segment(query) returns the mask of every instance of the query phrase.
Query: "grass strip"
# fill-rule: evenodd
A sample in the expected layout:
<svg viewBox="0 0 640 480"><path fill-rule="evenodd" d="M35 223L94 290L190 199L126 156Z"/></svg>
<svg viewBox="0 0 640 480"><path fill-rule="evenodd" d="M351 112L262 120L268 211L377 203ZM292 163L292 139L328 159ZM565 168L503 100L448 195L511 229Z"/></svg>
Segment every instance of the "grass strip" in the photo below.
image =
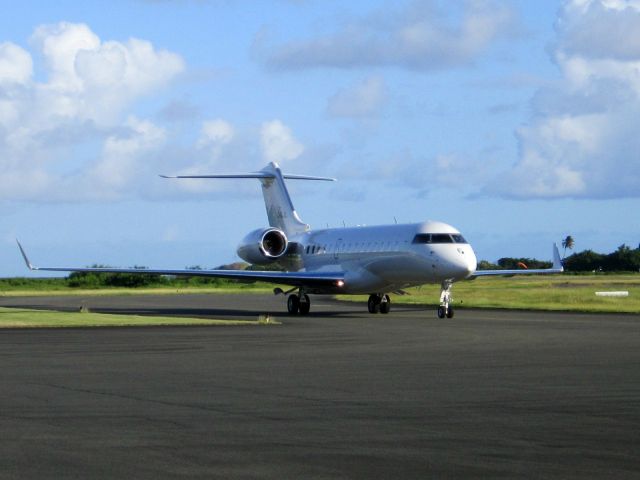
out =
<svg viewBox="0 0 640 480"><path fill-rule="evenodd" d="M115 327L138 326L208 326L255 325L278 324L273 318L259 318L254 321L210 319L173 317L104 314L84 312L61 312L45 310L40 310L5 308L0 308L0 328L54 328L77 327Z"/></svg>

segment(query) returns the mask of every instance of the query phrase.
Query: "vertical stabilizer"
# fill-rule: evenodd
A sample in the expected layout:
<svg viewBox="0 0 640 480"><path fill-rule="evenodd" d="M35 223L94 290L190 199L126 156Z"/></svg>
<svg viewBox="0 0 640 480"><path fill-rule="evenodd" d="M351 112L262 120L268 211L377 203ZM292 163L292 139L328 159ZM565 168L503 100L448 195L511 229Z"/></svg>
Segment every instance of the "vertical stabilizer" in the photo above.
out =
<svg viewBox="0 0 640 480"><path fill-rule="evenodd" d="M286 187L282 173L277 163L271 162L260 172L266 175L260 179L266 210L270 226L280 229L288 236L295 234L302 233L309 230L309 225L302 221L295 210Z"/></svg>

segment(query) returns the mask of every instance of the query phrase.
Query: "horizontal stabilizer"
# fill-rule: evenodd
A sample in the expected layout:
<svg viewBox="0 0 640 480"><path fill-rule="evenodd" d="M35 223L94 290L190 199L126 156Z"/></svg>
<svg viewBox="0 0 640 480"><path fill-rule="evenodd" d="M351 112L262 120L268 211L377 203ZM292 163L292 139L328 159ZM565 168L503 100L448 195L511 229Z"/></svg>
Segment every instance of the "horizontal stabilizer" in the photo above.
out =
<svg viewBox="0 0 640 480"><path fill-rule="evenodd" d="M170 179L262 179L275 178L275 175L269 173L255 172L256 173L233 174L198 175L175 175L177 176L160 175L160 177ZM314 176L288 174L284 174L281 176L285 179L304 180L329 181L338 181L334 178Z"/></svg>
<svg viewBox="0 0 640 480"><path fill-rule="evenodd" d="M334 178L316 176L289 174L283 174L276 162L271 162L259 172L202 175L177 175L173 176L159 175L164 178L189 179L257 179L261 182L266 211L270 226L280 229L288 236L306 232L311 228L300 219L293 205L285 184L285 179L302 180L336 181Z"/></svg>

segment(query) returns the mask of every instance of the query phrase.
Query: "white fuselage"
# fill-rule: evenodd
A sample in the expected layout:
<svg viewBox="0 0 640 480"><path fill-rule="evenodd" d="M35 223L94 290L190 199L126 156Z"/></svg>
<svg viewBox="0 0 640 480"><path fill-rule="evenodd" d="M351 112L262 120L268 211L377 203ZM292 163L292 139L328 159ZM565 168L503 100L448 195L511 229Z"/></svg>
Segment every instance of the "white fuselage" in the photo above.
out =
<svg viewBox="0 0 640 480"><path fill-rule="evenodd" d="M444 223L428 221L423 223L319 230L299 234L289 240L298 244L298 253L304 270L320 272L346 271L343 292L351 294L368 294L378 292L391 292L422 284L462 280L476 271L476 257L473 250L456 229Z"/></svg>

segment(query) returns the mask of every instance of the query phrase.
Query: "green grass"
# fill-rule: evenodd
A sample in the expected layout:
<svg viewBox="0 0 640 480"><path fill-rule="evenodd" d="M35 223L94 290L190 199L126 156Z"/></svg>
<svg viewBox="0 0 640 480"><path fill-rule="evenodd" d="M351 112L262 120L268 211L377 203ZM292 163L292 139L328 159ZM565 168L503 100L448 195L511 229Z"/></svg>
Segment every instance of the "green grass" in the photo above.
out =
<svg viewBox="0 0 640 480"><path fill-rule="evenodd" d="M129 315L118 315L91 313L77 313L57 312L42 310L16 309L10 308L0 308L0 328L52 328L75 327L114 327L137 326L170 326L203 325L209 326L218 325L251 325L278 324L274 319L259 318L254 321L226 320L191 318L143 316Z"/></svg>
<svg viewBox="0 0 640 480"><path fill-rule="evenodd" d="M640 313L640 274L602 275L583 275L577 276L565 274L564 275L479 278L473 281L463 281L453 285L453 307L520 309L566 311ZM414 304L435 305L439 303L440 285L426 285L421 287L409 289L410 295L405 296L393 295L392 302L399 304ZM629 296L618 298L596 297L595 291L618 291L623 290L629 292ZM340 296L340 299L366 302L366 296Z"/></svg>

